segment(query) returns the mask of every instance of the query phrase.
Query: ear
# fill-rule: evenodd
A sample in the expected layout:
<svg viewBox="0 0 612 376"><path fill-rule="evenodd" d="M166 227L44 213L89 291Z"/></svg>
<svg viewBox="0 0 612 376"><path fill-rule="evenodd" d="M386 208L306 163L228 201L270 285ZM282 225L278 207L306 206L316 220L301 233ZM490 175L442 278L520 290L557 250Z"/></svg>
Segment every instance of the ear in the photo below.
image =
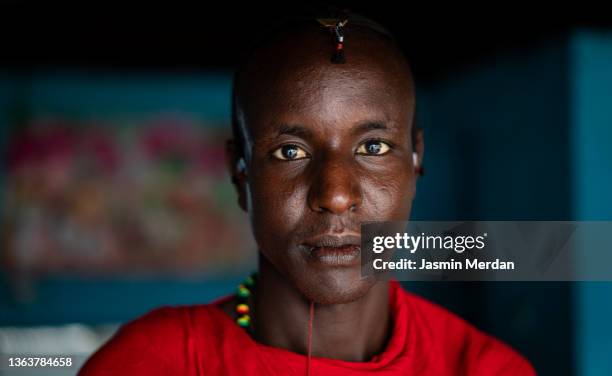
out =
<svg viewBox="0 0 612 376"><path fill-rule="evenodd" d="M414 165L415 171L419 176L423 174L424 169L423 168L424 146L424 139L423 130L417 127L413 133L413 152L416 153L416 164Z"/></svg>
<svg viewBox="0 0 612 376"><path fill-rule="evenodd" d="M247 196L246 187L247 183L246 164L241 152L233 139L231 139L226 142L226 160L228 172L232 182L237 192L239 205L244 211L248 211L246 203L246 194Z"/></svg>

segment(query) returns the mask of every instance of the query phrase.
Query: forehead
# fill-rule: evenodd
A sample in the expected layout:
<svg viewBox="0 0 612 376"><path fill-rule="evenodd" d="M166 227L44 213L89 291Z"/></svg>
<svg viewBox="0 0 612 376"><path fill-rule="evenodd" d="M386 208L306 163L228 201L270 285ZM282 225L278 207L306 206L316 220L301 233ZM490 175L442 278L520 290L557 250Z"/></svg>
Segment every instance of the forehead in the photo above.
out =
<svg viewBox="0 0 612 376"><path fill-rule="evenodd" d="M390 123L404 123L413 117L414 105L414 91L412 79L408 65L399 52L387 42L375 37L357 33L352 34L349 29L346 34L346 64L332 64L330 60L333 44L329 34L312 32L279 40L256 55L246 73L248 77L242 90L241 103L250 130L253 135L264 131L270 123L331 124L358 122L366 120L384 121Z"/></svg>

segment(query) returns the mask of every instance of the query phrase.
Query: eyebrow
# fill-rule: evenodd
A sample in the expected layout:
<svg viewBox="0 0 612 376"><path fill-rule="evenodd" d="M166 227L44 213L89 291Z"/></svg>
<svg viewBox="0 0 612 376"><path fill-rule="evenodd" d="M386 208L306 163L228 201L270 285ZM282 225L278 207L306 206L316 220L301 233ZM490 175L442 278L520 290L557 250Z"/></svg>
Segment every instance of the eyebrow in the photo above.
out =
<svg viewBox="0 0 612 376"><path fill-rule="evenodd" d="M306 127L302 125L296 124L279 124L278 129L277 136L284 135L290 135L299 137L304 138L309 138L312 134L311 130Z"/></svg>
<svg viewBox="0 0 612 376"><path fill-rule="evenodd" d="M368 121L361 123L354 127L352 131L353 134L359 134L374 130L389 130L389 126L388 128L383 122L377 121Z"/></svg>

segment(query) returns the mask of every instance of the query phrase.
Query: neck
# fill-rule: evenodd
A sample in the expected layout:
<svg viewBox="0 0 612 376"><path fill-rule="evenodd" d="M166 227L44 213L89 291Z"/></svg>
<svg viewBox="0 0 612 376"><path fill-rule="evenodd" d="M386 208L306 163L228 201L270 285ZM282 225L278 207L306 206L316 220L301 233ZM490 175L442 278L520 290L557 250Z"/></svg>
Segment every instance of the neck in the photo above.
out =
<svg viewBox="0 0 612 376"><path fill-rule="evenodd" d="M312 356L357 362L366 361L383 351L388 339L390 324L388 282L381 281L374 284L364 296L357 300L349 303L326 305L315 304L314 309ZM310 302L267 261L264 257L260 257L259 277L254 298L255 339L260 343L302 354L307 354L307 340Z"/></svg>

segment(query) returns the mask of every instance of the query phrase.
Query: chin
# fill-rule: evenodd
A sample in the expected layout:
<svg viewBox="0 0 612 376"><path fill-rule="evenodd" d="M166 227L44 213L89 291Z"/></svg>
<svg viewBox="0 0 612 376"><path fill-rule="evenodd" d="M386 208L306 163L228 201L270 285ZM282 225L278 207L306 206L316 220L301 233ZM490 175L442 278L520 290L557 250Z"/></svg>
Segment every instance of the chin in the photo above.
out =
<svg viewBox="0 0 612 376"><path fill-rule="evenodd" d="M307 299L317 304L326 305L349 303L358 300L367 294L372 286L378 281L373 277L361 277L360 268L355 269L337 268L331 268L327 270L317 270L315 271L307 270L299 275L297 279L293 281L296 286L305 297Z"/></svg>

